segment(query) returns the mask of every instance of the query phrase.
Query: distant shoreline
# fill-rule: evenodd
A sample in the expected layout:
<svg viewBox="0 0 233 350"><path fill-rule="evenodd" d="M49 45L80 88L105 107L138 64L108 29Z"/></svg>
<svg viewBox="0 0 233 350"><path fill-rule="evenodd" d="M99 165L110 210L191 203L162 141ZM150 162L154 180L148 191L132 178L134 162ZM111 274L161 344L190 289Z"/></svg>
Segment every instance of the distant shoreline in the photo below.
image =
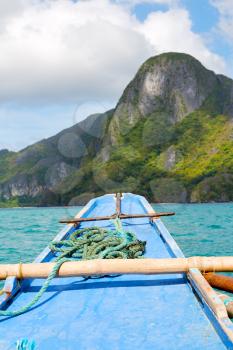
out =
<svg viewBox="0 0 233 350"><path fill-rule="evenodd" d="M28 206L4 207L0 207L0 210L5 209L51 209L68 208L66 209L72 208L83 207L86 205L74 205L70 206ZM230 201L226 202L198 202L193 203L187 202L183 203L179 202L169 202L153 203L152 201L151 205L194 205L211 204L215 205L228 204L233 203L233 201Z"/></svg>

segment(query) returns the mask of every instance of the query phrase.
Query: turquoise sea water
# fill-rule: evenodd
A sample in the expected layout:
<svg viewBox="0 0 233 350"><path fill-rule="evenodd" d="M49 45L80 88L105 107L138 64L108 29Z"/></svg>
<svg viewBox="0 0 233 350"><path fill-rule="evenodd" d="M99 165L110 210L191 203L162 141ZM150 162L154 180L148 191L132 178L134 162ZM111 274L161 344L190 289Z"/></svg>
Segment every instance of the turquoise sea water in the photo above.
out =
<svg viewBox="0 0 233 350"><path fill-rule="evenodd" d="M228 203L224 204L168 204L154 205L155 210L160 211L176 211L176 216L164 218L163 220L172 235L175 239L186 256L197 255L233 255L233 223L232 219L233 209L233 203ZM72 216L82 208L78 207L71 208L34 208L0 209L0 263L7 262L11 263L32 261L53 238L63 226L58 223L59 219Z"/></svg>
<svg viewBox="0 0 233 350"><path fill-rule="evenodd" d="M0 263L4 262L15 263L20 261L23 262L29 262L33 260L47 245L64 226L65 225L59 224L59 220L62 218L74 216L82 207L70 207L68 208L32 208L0 209Z"/></svg>
<svg viewBox="0 0 233 350"><path fill-rule="evenodd" d="M163 221L166 226L182 250L185 256L198 255L214 256L219 255L233 255L233 203L213 203L209 204L174 204L154 205L155 210L160 211L174 211L177 215L170 217L164 217Z"/></svg>

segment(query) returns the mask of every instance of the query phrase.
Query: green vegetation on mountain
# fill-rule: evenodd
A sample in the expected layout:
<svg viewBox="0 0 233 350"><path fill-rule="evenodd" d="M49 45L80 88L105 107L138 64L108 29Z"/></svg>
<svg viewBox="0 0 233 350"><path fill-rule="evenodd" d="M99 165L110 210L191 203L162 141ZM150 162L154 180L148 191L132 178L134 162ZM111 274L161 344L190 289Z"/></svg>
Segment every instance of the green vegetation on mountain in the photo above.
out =
<svg viewBox="0 0 233 350"><path fill-rule="evenodd" d="M185 54L169 53L150 58L144 63L134 78L126 88L115 109L105 113L94 115L53 137L30 146L19 152L0 151L0 206L31 205L53 205L82 204L94 196L104 193L118 191L129 191L145 195L152 201L165 202L184 202L233 201L233 81L225 76L217 75L203 67L195 58Z"/></svg>
<svg viewBox="0 0 233 350"><path fill-rule="evenodd" d="M232 121L229 117L221 115L211 116L200 110L190 114L180 122L170 127L166 130L164 135L160 123L157 130L148 127L148 132L155 136L158 132L158 138L154 139L147 136L146 142L142 142L144 136L143 134L147 128L147 120L141 125L137 125L133 131L122 140L116 150L111 154L111 158L105 165L110 178L119 182L128 177L132 176L140 180L140 193L149 194L152 199L160 201L164 201L164 196L157 198L160 186L164 187L163 192L167 189L166 200L169 201L169 191L174 190L171 186L171 182L175 187L182 188L176 197L180 201L227 201L232 200L233 196L233 158L233 125Z"/></svg>

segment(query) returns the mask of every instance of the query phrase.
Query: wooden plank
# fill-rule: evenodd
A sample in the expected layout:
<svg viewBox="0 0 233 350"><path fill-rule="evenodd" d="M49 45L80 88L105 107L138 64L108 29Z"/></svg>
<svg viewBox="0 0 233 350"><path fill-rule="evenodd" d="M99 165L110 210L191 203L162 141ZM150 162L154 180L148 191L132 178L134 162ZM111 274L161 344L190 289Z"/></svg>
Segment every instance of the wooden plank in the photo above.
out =
<svg viewBox="0 0 233 350"><path fill-rule="evenodd" d="M223 302L219 296L212 288L203 276L198 269L190 269L188 275L189 281L190 279L191 284L194 284L201 294L210 308L216 316L219 324L224 334L232 344L233 340L233 327L232 323L229 318L226 308Z"/></svg>
<svg viewBox="0 0 233 350"><path fill-rule="evenodd" d="M119 217L120 219L139 218L158 218L166 216L172 216L176 214L173 212L160 212L162 213L158 213L152 214L154 213L144 214L132 214L134 215L126 214L119 214L121 215L114 214L110 216L104 216L94 217L82 218L66 219L60 220L60 223L71 224L76 224L82 222L100 221L105 220L110 220Z"/></svg>
<svg viewBox="0 0 233 350"><path fill-rule="evenodd" d="M229 301L229 303L227 303L227 305L224 304L226 308L228 315L231 318L233 318L233 301ZM228 295L221 293L217 293L219 297L223 302L229 300L230 297Z"/></svg>
<svg viewBox="0 0 233 350"><path fill-rule="evenodd" d="M233 326L232 321L228 318L230 317L224 317L218 320L220 325L220 326L225 334L228 338L231 343L233 343Z"/></svg>
<svg viewBox="0 0 233 350"><path fill-rule="evenodd" d="M117 193L116 196L116 216L117 216L119 217L121 213L121 193Z"/></svg>
<svg viewBox="0 0 233 350"><path fill-rule="evenodd" d="M195 283L199 290L200 290L201 294L215 314L219 319L224 317L228 317L226 309L223 303L216 293L202 275L199 270L195 269L190 269L188 275L189 279L191 278Z"/></svg>

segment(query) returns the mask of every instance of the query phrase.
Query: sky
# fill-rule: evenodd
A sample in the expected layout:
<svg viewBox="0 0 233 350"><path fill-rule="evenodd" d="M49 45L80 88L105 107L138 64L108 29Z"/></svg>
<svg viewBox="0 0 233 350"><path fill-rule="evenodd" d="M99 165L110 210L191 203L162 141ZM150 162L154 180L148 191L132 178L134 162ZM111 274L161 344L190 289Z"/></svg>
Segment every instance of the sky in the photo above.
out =
<svg viewBox="0 0 233 350"><path fill-rule="evenodd" d="M35 142L53 135L63 129L71 126L93 113L102 112L114 107L128 82L132 79L141 64L150 57L165 52L173 51L189 53L198 59L208 68L233 78L233 0L58 0L13 0L0 2L0 149L19 150Z"/></svg>

